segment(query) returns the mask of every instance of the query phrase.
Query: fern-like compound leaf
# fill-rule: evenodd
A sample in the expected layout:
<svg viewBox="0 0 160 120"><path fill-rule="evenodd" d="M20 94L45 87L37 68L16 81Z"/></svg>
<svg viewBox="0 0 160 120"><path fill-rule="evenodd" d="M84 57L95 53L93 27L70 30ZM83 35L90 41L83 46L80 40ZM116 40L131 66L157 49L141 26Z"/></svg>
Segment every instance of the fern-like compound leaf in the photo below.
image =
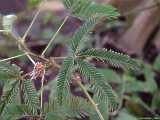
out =
<svg viewBox="0 0 160 120"><path fill-rule="evenodd" d="M123 67L129 69L133 69L133 70L141 67L140 66L140 65L136 60L132 59L127 55L122 54L120 53L105 49L89 49L91 50L87 50L79 53L78 55L81 56L86 57L90 57L95 58L100 60L105 61L117 67Z"/></svg>
<svg viewBox="0 0 160 120"><path fill-rule="evenodd" d="M0 120L18 120L18 118L19 118L24 115L25 115L25 113L21 105L14 103L10 104L7 104L7 105L4 110L1 116L0 115Z"/></svg>
<svg viewBox="0 0 160 120"><path fill-rule="evenodd" d="M77 65L78 63L79 69L81 73L82 74L87 77L91 80L91 85L93 90L95 94L99 99L100 101L104 100L104 101L109 103L109 107L111 110L116 109L117 105L116 97L114 92L113 91L111 87L108 83L106 83L102 74L91 64L85 61L78 59L76 61Z"/></svg>
<svg viewBox="0 0 160 120"><path fill-rule="evenodd" d="M32 81L30 80L24 80L24 91L25 103L27 107L29 113L35 115L37 114L37 110L39 107L39 99L34 86L33 85Z"/></svg>
<svg viewBox="0 0 160 120"><path fill-rule="evenodd" d="M65 99L61 99L63 100L62 104L59 104L59 102L57 98L57 94L56 96L57 91L55 90L57 85L57 80L53 80L52 82L47 85L51 86L48 88L51 90L53 90L50 95L50 99L48 104L47 102L48 105L45 106L45 112L48 113L46 117L46 120L49 120L53 118L54 117L58 117L57 120L63 120L69 117L70 118L77 118L81 119L85 116L88 116L90 114L95 113L95 112L92 107L92 106L89 101L81 97L73 96L72 94L66 95L65 93Z"/></svg>
<svg viewBox="0 0 160 120"><path fill-rule="evenodd" d="M71 73L74 62L74 59L71 57L69 57L65 59L59 73L57 81L57 95L59 103L62 104L63 98L65 95L65 91L66 93L70 90L68 90L69 82L68 82L71 77Z"/></svg>
<svg viewBox="0 0 160 120"><path fill-rule="evenodd" d="M84 20L85 20L89 17L91 17L97 14L102 16L106 16L108 18L114 18L118 16L119 16L119 14L117 10L117 9L110 5L101 5L89 0L63 0L63 3L67 9L68 9L71 14L72 15Z"/></svg>
<svg viewBox="0 0 160 120"><path fill-rule="evenodd" d="M75 54L79 49L80 44L82 43L86 35L88 35L88 34L100 19L100 17L98 16L93 16L95 17L88 18L88 19L76 32L73 37L71 41L71 49L72 49Z"/></svg>
<svg viewBox="0 0 160 120"><path fill-rule="evenodd" d="M12 85L12 87L6 91L5 90L0 100L0 104L1 102L0 107L0 115L1 115L6 106L10 103L14 103L16 98L18 94L19 86L19 81L15 81Z"/></svg>
<svg viewBox="0 0 160 120"><path fill-rule="evenodd" d="M66 116L73 118L75 117L81 119L86 116L92 111L92 107L90 103L85 99L71 95L67 97L68 99L67 98L63 105L64 108L61 108L64 113L66 113Z"/></svg>
<svg viewBox="0 0 160 120"><path fill-rule="evenodd" d="M80 97L75 96L71 95L67 95L69 96L66 96L66 98L62 103L62 105L59 105L58 103L58 99L54 98L50 100L52 101L49 103L49 107L50 111L47 115L45 120L50 120L54 118L52 117L56 117L57 119L57 120L61 119L60 120L68 118L75 118L82 119L84 117L89 115L90 114L96 113L95 112L92 107L90 103L90 102L87 101L87 100Z"/></svg>

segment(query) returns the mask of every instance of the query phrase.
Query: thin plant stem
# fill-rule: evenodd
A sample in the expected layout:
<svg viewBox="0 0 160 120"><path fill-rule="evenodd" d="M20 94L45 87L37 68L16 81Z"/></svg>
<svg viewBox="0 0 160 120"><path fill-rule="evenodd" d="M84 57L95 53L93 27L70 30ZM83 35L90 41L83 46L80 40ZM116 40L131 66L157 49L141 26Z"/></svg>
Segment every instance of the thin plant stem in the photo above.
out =
<svg viewBox="0 0 160 120"><path fill-rule="evenodd" d="M51 59L57 60L62 59L68 58L66 57L51 57Z"/></svg>
<svg viewBox="0 0 160 120"><path fill-rule="evenodd" d="M41 96L40 103L40 119L42 117L43 113L43 97L44 85L45 71L44 69L43 75L41 79L41 93L40 98Z"/></svg>
<svg viewBox="0 0 160 120"><path fill-rule="evenodd" d="M100 119L101 120L105 120L102 115L100 111L97 106L97 105L88 93L86 89L82 84L80 80L77 80L78 85L79 85L85 94L86 96L89 100L96 111Z"/></svg>
<svg viewBox="0 0 160 120"><path fill-rule="evenodd" d="M25 56L29 53L25 53L23 54L22 54L11 57L4 59L0 60L0 62L2 62L14 59L24 56Z"/></svg>
<svg viewBox="0 0 160 120"><path fill-rule="evenodd" d="M50 60L44 57L31 52L29 52L30 55L37 58L42 60L48 63L49 61Z"/></svg>
<svg viewBox="0 0 160 120"><path fill-rule="evenodd" d="M29 54L27 54L27 56L31 62L35 65L36 63L35 62Z"/></svg>
<svg viewBox="0 0 160 120"><path fill-rule="evenodd" d="M42 56L44 56L45 53L55 39L62 28L66 22L68 20L69 16L66 16L62 23L56 32L51 39L46 47L43 51L41 55Z"/></svg>
<svg viewBox="0 0 160 120"><path fill-rule="evenodd" d="M35 65L36 63L32 58L30 55L31 54L27 54L30 53L28 51L24 49L25 50L21 50L24 52L24 55L25 53L28 58L32 63L33 64Z"/></svg>
<svg viewBox="0 0 160 120"><path fill-rule="evenodd" d="M38 10L35 15L28 28L22 38L22 42L24 43L27 36L31 29L37 18L41 11L41 8L43 4L45 1L45 0L42 2L41 3Z"/></svg>

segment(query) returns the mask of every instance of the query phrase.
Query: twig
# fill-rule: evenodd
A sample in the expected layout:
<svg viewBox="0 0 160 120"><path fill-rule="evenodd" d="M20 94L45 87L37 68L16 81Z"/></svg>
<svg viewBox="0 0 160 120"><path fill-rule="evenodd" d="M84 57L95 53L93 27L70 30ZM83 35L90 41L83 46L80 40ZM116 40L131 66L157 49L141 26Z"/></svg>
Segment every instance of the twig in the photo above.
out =
<svg viewBox="0 0 160 120"><path fill-rule="evenodd" d="M15 56L4 59L0 60L0 62L2 62L10 60L24 56L28 54L29 53L25 53L23 54L22 54Z"/></svg>
<svg viewBox="0 0 160 120"><path fill-rule="evenodd" d="M21 49L27 56L30 61L35 65L36 63L29 54L26 53L30 52L25 49ZM24 44L24 46L25 46L25 45Z"/></svg>
<svg viewBox="0 0 160 120"><path fill-rule="evenodd" d="M32 63L33 64L35 65L36 63L28 53L27 56Z"/></svg>
<svg viewBox="0 0 160 120"><path fill-rule="evenodd" d="M61 25L53 36L51 40L49 42L45 49L43 51L41 55L42 56L44 56L45 53L55 39L58 34L66 22L69 17L70 16L66 16Z"/></svg>
<svg viewBox="0 0 160 120"><path fill-rule="evenodd" d="M51 59L57 60L61 59L65 59L67 57L51 57Z"/></svg>
<svg viewBox="0 0 160 120"><path fill-rule="evenodd" d="M22 42L24 43L26 38L32 27L37 18L41 11L41 8L44 2L45 1L41 2L41 3L38 10L35 15L28 28L22 38Z"/></svg>
<svg viewBox="0 0 160 120"><path fill-rule="evenodd" d="M43 94L44 88L43 90L44 86L44 81L45 75L45 71L44 69L43 75L41 79L41 93L40 106L40 119L42 117L43 113Z"/></svg>
<svg viewBox="0 0 160 120"><path fill-rule="evenodd" d="M76 80L78 85L79 85L84 92L86 96L89 100L96 111L100 119L100 120L104 120L104 119L100 111L97 106L97 105L92 98L91 98L86 89L82 84L80 80Z"/></svg>
<svg viewBox="0 0 160 120"><path fill-rule="evenodd" d="M46 58L42 56L36 54L32 52L29 52L30 55L42 60L46 62L48 62L50 61Z"/></svg>

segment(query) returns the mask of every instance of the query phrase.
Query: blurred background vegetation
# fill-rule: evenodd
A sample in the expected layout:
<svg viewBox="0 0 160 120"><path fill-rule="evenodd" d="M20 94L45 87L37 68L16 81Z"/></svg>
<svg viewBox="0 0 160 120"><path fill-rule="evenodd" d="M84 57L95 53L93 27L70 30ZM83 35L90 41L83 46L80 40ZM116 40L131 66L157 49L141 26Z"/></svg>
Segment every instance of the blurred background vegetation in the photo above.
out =
<svg viewBox="0 0 160 120"><path fill-rule="evenodd" d="M112 115L110 119L121 120L134 120L146 117L156 117L160 116L160 56L159 52L160 48L160 0L94 0L97 2L104 4L111 4L116 7L120 11L121 15L118 19L112 22L107 21L106 19L101 21L95 28L92 32L91 39L89 43L87 43L89 48L104 48L111 49L115 51L127 54L132 57L138 59L142 62L143 66L143 70L139 72L135 72L123 71L122 69L118 69L111 66L95 60L92 60L103 74L112 86L119 96L119 100L123 103L122 104L119 109L119 112ZM54 33L60 25L67 13L62 4L59 0L48 0L40 9L42 10L26 39L26 43L29 49L36 54L40 54L47 44L51 38ZM18 18L14 25L14 31L22 37L24 33L32 20L34 15L38 8L39 4L42 0L0 0L0 8L1 20L3 15L11 14L15 14ZM52 58L53 57L65 56L68 48L67 44L71 37L75 31L83 22L71 16L65 25L56 39L56 44L52 44L55 46L48 50L47 56ZM0 59L5 58L16 55L21 53L17 47L16 42L8 37L4 34L0 34ZM11 62L16 64L21 67L24 73L30 72L33 68L32 64L24 57L12 60ZM54 69L48 71L46 77L45 84L47 84L56 77L58 71ZM35 83L37 90L40 89L40 85L39 81L35 81ZM46 89L44 98L45 98L47 102L49 92ZM74 84L73 87L73 93L76 95L82 95L74 90ZM1 26L0 29L4 29Z"/></svg>

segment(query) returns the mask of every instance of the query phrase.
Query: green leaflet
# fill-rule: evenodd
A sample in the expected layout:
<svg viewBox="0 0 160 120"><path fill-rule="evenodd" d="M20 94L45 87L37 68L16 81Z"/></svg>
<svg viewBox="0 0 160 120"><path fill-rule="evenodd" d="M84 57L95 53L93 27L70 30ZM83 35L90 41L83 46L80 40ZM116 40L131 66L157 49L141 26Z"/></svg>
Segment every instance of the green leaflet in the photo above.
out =
<svg viewBox="0 0 160 120"><path fill-rule="evenodd" d="M37 115L37 110L39 107L39 99L35 89L31 80L24 80L24 92L25 102L27 109L30 114Z"/></svg>
<svg viewBox="0 0 160 120"><path fill-rule="evenodd" d="M64 5L67 9L71 9L71 8L73 5L75 0L62 0L62 1Z"/></svg>
<svg viewBox="0 0 160 120"><path fill-rule="evenodd" d="M19 81L15 81L12 85L12 86L9 90L5 91L4 92L2 98L0 100L0 104L1 102L0 107L0 115L1 115L3 111L7 105L7 104L15 102L15 100L18 94L19 85Z"/></svg>
<svg viewBox="0 0 160 120"><path fill-rule="evenodd" d="M116 52L109 50L102 48L104 49L92 49L84 51L79 53L78 56L85 57L92 57L100 60L105 61L117 67L123 67L129 69L134 69L132 70L140 68L141 66L138 62L133 59L132 59L127 55L126 55Z"/></svg>
<svg viewBox="0 0 160 120"><path fill-rule="evenodd" d="M57 84L57 91L59 103L62 104L62 100L65 95L64 96L64 92L68 92L68 87L69 83L68 82L71 77L71 73L74 62L74 59L71 57L69 57L65 59L62 66L61 67L58 77Z"/></svg>
<svg viewBox="0 0 160 120"><path fill-rule="evenodd" d="M91 85L94 92L99 99L100 101L104 101L109 103L109 107L111 110L116 109L117 105L117 103L115 95L113 91L112 90L111 86L105 82L104 83L104 78L102 74L91 64L82 60L78 59L77 58L76 62L78 65L80 71L83 75L91 80Z"/></svg>

